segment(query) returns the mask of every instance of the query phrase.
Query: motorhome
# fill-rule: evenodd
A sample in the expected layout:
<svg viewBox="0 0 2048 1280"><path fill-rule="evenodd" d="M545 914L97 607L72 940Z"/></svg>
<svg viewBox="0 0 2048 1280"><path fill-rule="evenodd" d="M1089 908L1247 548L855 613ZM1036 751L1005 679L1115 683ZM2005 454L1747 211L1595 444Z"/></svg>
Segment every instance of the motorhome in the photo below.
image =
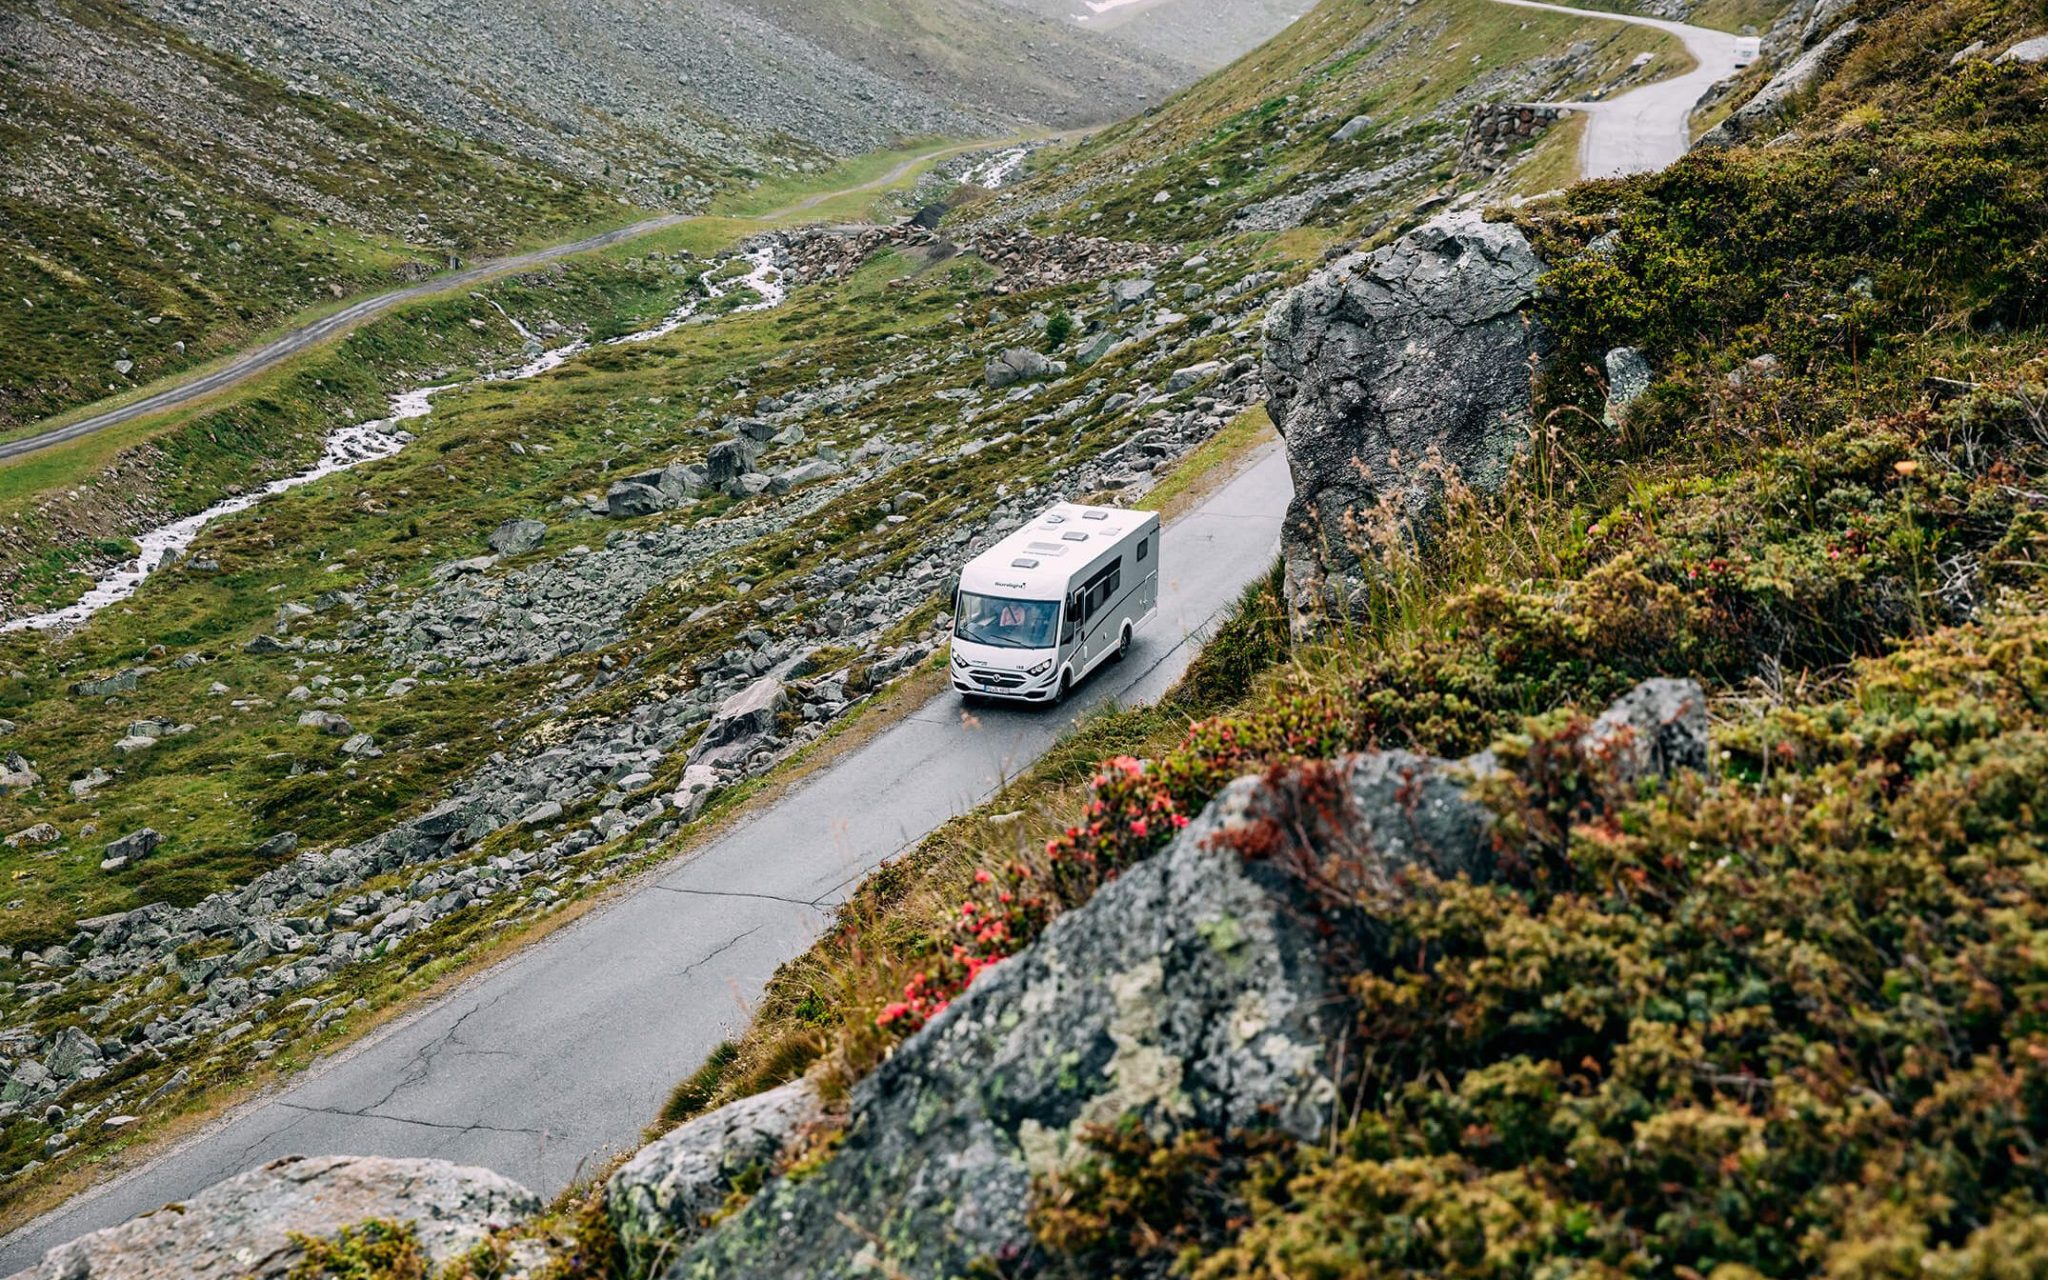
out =
<svg viewBox="0 0 2048 1280"><path fill-rule="evenodd" d="M967 564L959 577L951 652L953 687L964 695L1057 704L1094 669L1129 652L1136 632L1157 614L1161 523L1154 513L1064 503L1051 508Z"/></svg>

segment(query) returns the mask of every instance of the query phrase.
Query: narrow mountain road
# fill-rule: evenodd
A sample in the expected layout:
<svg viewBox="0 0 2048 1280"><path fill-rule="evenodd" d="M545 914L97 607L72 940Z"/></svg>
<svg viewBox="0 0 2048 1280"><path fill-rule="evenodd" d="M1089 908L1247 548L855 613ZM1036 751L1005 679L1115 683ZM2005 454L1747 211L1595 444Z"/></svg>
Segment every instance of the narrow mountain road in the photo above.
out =
<svg viewBox="0 0 2048 1280"><path fill-rule="evenodd" d="M705 216L679 213L658 216L585 238L483 262L440 275L411 286L364 298L326 317L291 330L268 343L239 354L217 368L190 377L145 397L33 435L0 443L0 463L156 413L190 404L233 386L406 303L628 241ZM738 216L737 220L767 223L808 212L833 199L882 189L904 178L919 164L938 157L997 144L978 142L959 144L910 157L876 179L839 190L816 193L791 204L759 214Z"/></svg>
<svg viewBox="0 0 2048 1280"><path fill-rule="evenodd" d="M273 1158L292 1153L436 1157L495 1169L546 1195L636 1143L674 1084L746 1023L747 1009L779 965L805 951L862 877L948 819L984 801L1053 744L1075 711L977 707L970 717L951 693L939 696L747 818L707 847L648 876L636 888L273 1094L259 1098L152 1162L76 1199L0 1241L0 1275L28 1266L53 1245L174 1201ZM1165 529L1159 615L1122 663L1105 668L1077 691L1074 707L1153 701L1179 677L1209 631L1276 556L1281 519L1293 491L1284 453L1271 444L1244 471Z"/></svg>
<svg viewBox="0 0 2048 1280"><path fill-rule="evenodd" d="M1585 178L1615 177L1660 170L1684 155L1690 145L1689 122L1693 109L1713 85L1733 75L1742 65L1739 38L1732 34L1667 20L1525 0L1494 0L1503 5L1608 20L1661 30L1678 38L1695 60L1695 67L1684 74L1640 86L1603 101L1556 103L1585 113L1589 117L1580 152L1580 175Z"/></svg>

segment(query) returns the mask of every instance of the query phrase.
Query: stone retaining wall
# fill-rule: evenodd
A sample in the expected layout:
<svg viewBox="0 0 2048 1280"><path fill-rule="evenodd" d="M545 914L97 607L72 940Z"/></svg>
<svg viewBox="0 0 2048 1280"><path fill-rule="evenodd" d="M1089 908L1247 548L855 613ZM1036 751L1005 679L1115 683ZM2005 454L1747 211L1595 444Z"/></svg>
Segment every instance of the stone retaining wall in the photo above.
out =
<svg viewBox="0 0 2048 1280"><path fill-rule="evenodd" d="M1475 107L1460 158L1461 166L1469 171L1494 173L1505 165L1509 157L1522 143L1540 138L1549 128L1572 113L1568 108L1549 105L1518 103L1486 103Z"/></svg>

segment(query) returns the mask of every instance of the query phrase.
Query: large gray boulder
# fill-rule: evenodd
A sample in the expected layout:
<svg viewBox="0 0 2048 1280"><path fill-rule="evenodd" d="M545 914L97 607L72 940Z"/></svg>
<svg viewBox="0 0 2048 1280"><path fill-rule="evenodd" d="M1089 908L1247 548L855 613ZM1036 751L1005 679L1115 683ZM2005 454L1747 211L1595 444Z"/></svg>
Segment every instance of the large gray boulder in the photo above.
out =
<svg viewBox="0 0 2048 1280"><path fill-rule="evenodd" d="M493 551L502 556L518 556L537 550L543 543L547 530L546 524L538 520L513 518L505 520L489 535L488 542Z"/></svg>
<svg viewBox="0 0 2048 1280"><path fill-rule="evenodd" d="M612 485L606 493L606 514L612 518L627 519L655 514L666 509L672 502L657 488L632 480L622 480Z"/></svg>
<svg viewBox="0 0 2048 1280"><path fill-rule="evenodd" d="M413 1224L422 1248L437 1264L449 1262L476 1246L491 1232L539 1211L542 1203L527 1189L493 1172L431 1160L336 1156L291 1156L218 1184L185 1201L53 1248L38 1263L14 1276L21 1280L280 1280L303 1255L292 1234L326 1237L372 1218Z"/></svg>
<svg viewBox="0 0 2048 1280"><path fill-rule="evenodd" d="M1018 383L1045 379L1064 371L1064 365L1028 348L1012 348L1003 351L986 362L984 373L986 385L992 389L1002 389Z"/></svg>
<svg viewBox="0 0 2048 1280"><path fill-rule="evenodd" d="M1307 1141L1321 1138L1337 1101L1334 1043L1344 1020L1340 987L1323 963L1324 943L1292 880L1277 867L1249 864L1218 835L1252 821L1255 779L1240 783L1162 854L1128 871L1052 926L1032 948L989 971L854 1089L846 1137L830 1160L800 1180L778 1180L681 1254L669 1277L958 1276L979 1259L1009 1257L1028 1246L1032 1177L1068 1166L1086 1153L1081 1131L1132 1115L1157 1128L1193 1124L1216 1132L1271 1125Z"/></svg>
<svg viewBox="0 0 2048 1280"><path fill-rule="evenodd" d="M787 702L786 690L780 681L771 676L765 676L725 700L714 713L688 759L690 764L717 764L748 755L757 743L775 734L779 717Z"/></svg>
<svg viewBox="0 0 2048 1280"><path fill-rule="evenodd" d="M713 444L707 455L704 473L706 483L712 488L729 491L744 477L757 471L758 449L751 440L742 435Z"/></svg>
<svg viewBox="0 0 2048 1280"><path fill-rule="evenodd" d="M802 1078L695 1118L648 1145L609 1179L606 1190L606 1207L616 1233L630 1257L645 1260L668 1252L700 1233L724 1205L741 1179L751 1173L772 1173L785 1157L792 1154L804 1132L824 1118L824 1105L811 1081Z"/></svg>
<svg viewBox="0 0 2048 1280"><path fill-rule="evenodd" d="M1517 227L1465 213L1441 217L1377 251L1341 259L1285 295L1268 316L1265 331L1265 374L1272 414L1287 448L1296 488L1282 537L1288 589L1298 631L1308 629L1318 614L1361 596L1367 575L1358 553L1359 527L1384 500L1409 533L1424 534L1442 484L1432 454L1481 492L1499 487L1530 428L1532 375L1549 342L1532 309L1543 265Z"/></svg>
<svg viewBox="0 0 2048 1280"><path fill-rule="evenodd" d="M1338 1070L1345 1024L1342 973L1386 954L1385 910L1441 879L1489 880L1496 874L1492 814L1472 789L1500 767L1489 752L1459 762L1395 751L1313 761L1233 781L1161 854L1126 871L1021 953L991 969L853 1089L845 1136L831 1157L798 1179L772 1180L738 1212L682 1247L665 1280L726 1276L950 1278L1016 1260L1033 1246L1027 1217L1036 1177L1069 1168L1088 1154L1084 1129L1131 1119L1160 1134L1185 1126L1217 1133L1266 1126L1307 1142L1321 1141L1340 1104ZM704 1204L733 1184L733 1160L771 1161L787 1153L787 1115L806 1116L801 1100L767 1094L756 1109L727 1108L636 1159L614 1184L616 1221L696 1231ZM1617 701L1583 736L1578 750L1625 782L1706 764L1706 696L1693 681L1650 680Z"/></svg>

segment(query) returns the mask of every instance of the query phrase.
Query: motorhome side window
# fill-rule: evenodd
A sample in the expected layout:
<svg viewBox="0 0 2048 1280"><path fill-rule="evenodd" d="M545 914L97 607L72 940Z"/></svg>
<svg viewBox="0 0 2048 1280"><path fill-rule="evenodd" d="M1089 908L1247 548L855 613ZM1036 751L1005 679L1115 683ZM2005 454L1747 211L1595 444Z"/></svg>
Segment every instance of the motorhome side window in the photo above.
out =
<svg viewBox="0 0 2048 1280"><path fill-rule="evenodd" d="M1139 541L1136 548L1135 559L1141 563L1148 558L1149 552L1149 538Z"/></svg>
<svg viewBox="0 0 2048 1280"><path fill-rule="evenodd" d="M1083 588L1083 620L1092 620L1101 609L1115 598L1120 585L1120 562L1111 565L1096 574Z"/></svg>

